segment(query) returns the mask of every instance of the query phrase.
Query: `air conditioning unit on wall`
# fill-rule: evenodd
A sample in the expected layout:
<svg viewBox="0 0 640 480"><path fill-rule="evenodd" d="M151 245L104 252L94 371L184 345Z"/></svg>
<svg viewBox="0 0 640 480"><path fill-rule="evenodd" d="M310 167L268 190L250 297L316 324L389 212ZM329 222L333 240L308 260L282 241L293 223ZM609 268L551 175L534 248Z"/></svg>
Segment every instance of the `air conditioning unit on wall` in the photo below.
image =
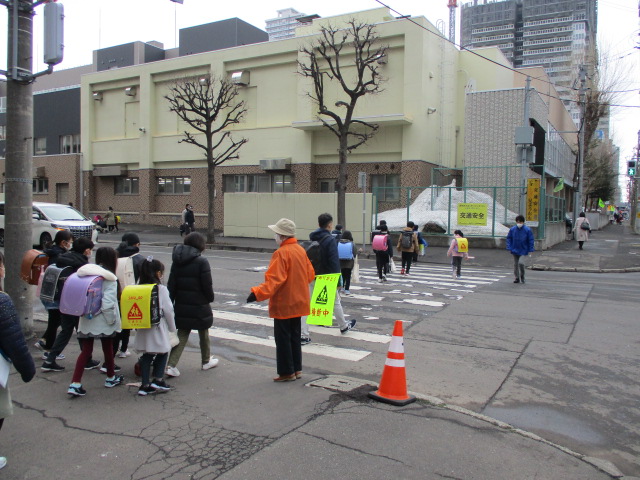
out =
<svg viewBox="0 0 640 480"><path fill-rule="evenodd" d="M260 160L260 168L266 171L275 170L289 170L291 162L291 158L277 158L275 159L264 159Z"/></svg>

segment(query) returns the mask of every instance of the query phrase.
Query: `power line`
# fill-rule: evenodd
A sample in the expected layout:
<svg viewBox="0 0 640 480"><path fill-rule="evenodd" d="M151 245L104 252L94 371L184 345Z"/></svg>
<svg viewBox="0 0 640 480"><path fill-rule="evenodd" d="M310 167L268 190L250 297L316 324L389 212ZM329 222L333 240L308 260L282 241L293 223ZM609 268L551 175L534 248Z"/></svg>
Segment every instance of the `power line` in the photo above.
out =
<svg viewBox="0 0 640 480"><path fill-rule="evenodd" d="M441 39L452 44L452 45L470 53L482 59L520 75L527 77L531 77L531 75L495 61L452 41L441 35L437 34L424 26L415 21L409 16L403 14L389 5L385 4L382 0L373 0L398 15L402 19L410 22L429 33L437 36ZM638 105L626 105L608 104L609 106L627 108L640 108ZM540 77L532 77L542 82L556 87L555 83L549 80L546 80ZM567 100L559 97L543 93L536 90L539 93L550 98L554 98L563 102ZM568 89L576 92L580 89L573 87L568 87ZM625 91L616 92L618 91L607 92L603 91L602 93L624 93ZM576 100L575 102L579 104L583 102ZM631 91L635 91L638 89L632 89ZM575 100L569 100L573 102Z"/></svg>

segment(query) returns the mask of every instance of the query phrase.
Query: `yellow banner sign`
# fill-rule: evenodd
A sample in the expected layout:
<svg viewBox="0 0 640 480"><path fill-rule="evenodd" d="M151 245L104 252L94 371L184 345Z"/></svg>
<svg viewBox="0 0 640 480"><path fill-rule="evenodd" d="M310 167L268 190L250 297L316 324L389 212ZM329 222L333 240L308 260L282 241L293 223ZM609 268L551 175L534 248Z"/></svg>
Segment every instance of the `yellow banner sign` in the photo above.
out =
<svg viewBox="0 0 640 480"><path fill-rule="evenodd" d="M307 318L306 324L319 325L331 325L333 314L335 298L337 291L337 287L340 274L327 274L325 275L319 275L315 277L315 283L311 299L310 314Z"/></svg>
<svg viewBox="0 0 640 480"><path fill-rule="evenodd" d="M487 226L487 204L483 203L459 203L457 210L457 225L478 225Z"/></svg>
<svg viewBox="0 0 640 480"><path fill-rule="evenodd" d="M537 226L539 222L540 194L540 179L528 179L527 184L526 207L526 223L530 226Z"/></svg>
<svg viewBox="0 0 640 480"><path fill-rule="evenodd" d="M145 284L143 285L131 285L124 288L121 295L120 306L122 324L122 328L131 329L146 329L151 327L151 295L154 285L152 284Z"/></svg>

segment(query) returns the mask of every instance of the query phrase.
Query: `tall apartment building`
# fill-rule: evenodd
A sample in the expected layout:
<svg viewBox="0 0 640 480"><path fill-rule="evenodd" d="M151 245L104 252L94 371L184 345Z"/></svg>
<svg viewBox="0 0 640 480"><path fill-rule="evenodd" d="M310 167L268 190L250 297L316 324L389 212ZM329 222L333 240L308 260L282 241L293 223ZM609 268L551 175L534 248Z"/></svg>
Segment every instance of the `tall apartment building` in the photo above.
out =
<svg viewBox="0 0 640 480"><path fill-rule="evenodd" d="M463 5L461 16L461 43L464 48L476 48L490 46L498 46L516 68L538 66L542 66L555 84L557 91L563 99L575 123L579 121L580 111L575 102L576 93L573 87L577 85L578 69L581 64L593 64L597 29L597 0L485 0L481 1L475 0Z"/></svg>
<svg viewBox="0 0 640 480"><path fill-rule="evenodd" d="M298 18L305 17L306 15L292 8L277 10L278 17L266 20L266 27L265 29L269 36L269 41L295 37L295 30L298 25L299 27Z"/></svg>

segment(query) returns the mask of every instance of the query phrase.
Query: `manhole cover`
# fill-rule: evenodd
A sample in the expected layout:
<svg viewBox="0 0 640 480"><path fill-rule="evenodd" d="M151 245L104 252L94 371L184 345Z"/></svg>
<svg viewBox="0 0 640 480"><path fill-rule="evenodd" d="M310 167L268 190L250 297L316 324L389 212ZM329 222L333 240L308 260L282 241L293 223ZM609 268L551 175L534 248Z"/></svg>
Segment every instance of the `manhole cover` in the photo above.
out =
<svg viewBox="0 0 640 480"><path fill-rule="evenodd" d="M334 391L343 392L349 392L359 387L368 386L375 388L375 386L370 383L352 378L340 376L329 376L310 382L306 385L323 388Z"/></svg>

